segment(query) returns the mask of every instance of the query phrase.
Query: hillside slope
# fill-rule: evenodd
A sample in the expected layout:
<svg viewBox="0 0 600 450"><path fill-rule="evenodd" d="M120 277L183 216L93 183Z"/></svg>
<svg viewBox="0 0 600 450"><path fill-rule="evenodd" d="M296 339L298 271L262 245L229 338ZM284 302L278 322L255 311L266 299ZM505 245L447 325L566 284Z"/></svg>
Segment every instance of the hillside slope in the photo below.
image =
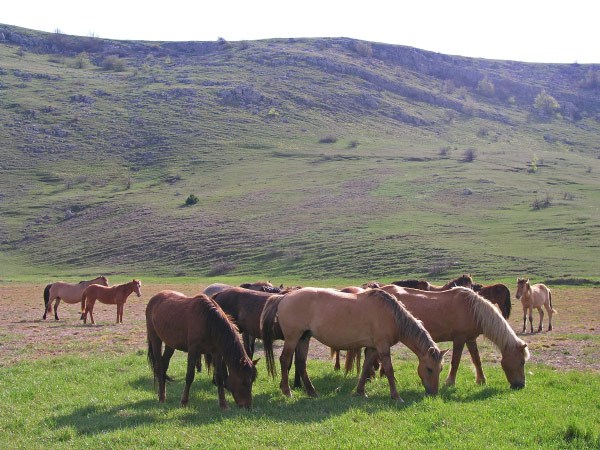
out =
<svg viewBox="0 0 600 450"><path fill-rule="evenodd" d="M600 238L600 70L599 66L532 64L453 57L410 48L343 39L299 39L240 42L128 42L48 34L0 24L0 251L4 274L26 269L42 274L126 273L197 276L231 274L249 276L321 278L335 276L363 279L420 277L443 278L465 271L489 280L520 275L574 279L600 277L596 255ZM184 205L189 194L199 197L195 206Z"/></svg>

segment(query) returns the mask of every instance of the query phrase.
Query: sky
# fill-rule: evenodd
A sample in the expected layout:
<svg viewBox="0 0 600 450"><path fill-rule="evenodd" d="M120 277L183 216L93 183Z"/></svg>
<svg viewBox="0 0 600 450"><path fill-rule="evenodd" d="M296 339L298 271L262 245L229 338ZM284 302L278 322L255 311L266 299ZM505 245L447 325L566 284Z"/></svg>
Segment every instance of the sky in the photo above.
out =
<svg viewBox="0 0 600 450"><path fill-rule="evenodd" d="M27 1L5 1L0 10L0 23L43 31L111 39L158 41L214 41L220 38L232 41L279 38L328 37L346 37L375 42L404 45L446 54L480 58L549 63L600 63L600 35L597 31L600 5L596 0L377 0L358 1L352 0L184 0L158 1L152 0L31 0Z"/></svg>

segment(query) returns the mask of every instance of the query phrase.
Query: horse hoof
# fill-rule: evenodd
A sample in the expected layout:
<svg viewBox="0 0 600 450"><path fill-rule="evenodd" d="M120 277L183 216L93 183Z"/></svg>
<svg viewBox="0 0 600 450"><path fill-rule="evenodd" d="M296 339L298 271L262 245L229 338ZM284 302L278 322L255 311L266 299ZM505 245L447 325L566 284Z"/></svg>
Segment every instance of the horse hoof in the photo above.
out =
<svg viewBox="0 0 600 450"><path fill-rule="evenodd" d="M358 392L358 391L353 393L353 396L357 397L368 398L368 395L364 392Z"/></svg>
<svg viewBox="0 0 600 450"><path fill-rule="evenodd" d="M404 403L404 400L399 396L396 397L392 397L393 400L399 403Z"/></svg>

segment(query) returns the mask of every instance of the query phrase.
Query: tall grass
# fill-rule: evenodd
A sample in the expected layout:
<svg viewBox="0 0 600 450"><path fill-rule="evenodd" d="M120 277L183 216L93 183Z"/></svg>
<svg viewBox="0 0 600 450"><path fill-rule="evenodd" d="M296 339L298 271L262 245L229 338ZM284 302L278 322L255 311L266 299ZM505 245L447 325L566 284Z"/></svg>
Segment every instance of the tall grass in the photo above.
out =
<svg viewBox="0 0 600 450"><path fill-rule="evenodd" d="M442 388L438 397L426 397L418 379L414 362L394 362L399 391L405 403L390 400L387 379L377 379L367 385L368 399L353 396L356 378L333 372L330 363L310 360L308 368L320 397L310 400L302 391L295 391L292 399L281 396L277 380L267 379L263 366L254 388L254 407L252 411L238 410L228 393L231 409L222 413L218 407L216 390L206 373L196 374L188 409L178 407L184 379L184 354L176 353L169 372L176 380L167 386L167 402L159 405L144 353L140 352L126 356L92 355L87 358L62 357L20 363L0 370L0 447L5 448L286 448L401 448L597 448L600 443L597 396L600 386L600 374L556 371L543 366L528 366L528 385L521 391L510 390L500 367L487 368L488 385L476 386L471 377L462 376L454 388Z"/></svg>

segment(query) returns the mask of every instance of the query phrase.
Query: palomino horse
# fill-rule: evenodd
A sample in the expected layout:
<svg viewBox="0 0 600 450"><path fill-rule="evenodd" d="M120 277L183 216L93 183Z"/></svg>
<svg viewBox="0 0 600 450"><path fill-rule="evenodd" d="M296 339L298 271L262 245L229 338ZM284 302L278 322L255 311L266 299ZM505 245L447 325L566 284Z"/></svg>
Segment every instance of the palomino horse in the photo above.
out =
<svg viewBox="0 0 600 450"><path fill-rule="evenodd" d="M543 314L542 305L548 313L548 331L552 331L552 315L558 313L552 306L552 297L550 289L542 283L531 285L529 279L518 278L517 283L517 289L515 297L521 300L523 311L523 327L522 332L526 332L526 320L528 312L531 333L534 333L532 321L533 307L538 310L540 318L538 332L542 331Z"/></svg>
<svg viewBox="0 0 600 450"><path fill-rule="evenodd" d="M446 380L446 385L454 385L458 368L465 342L469 351L476 370L476 382L481 385L486 381L481 365L476 339L481 333L497 346L502 355L501 365L512 388L521 388L525 386L525 376L524 365L529 356L527 344L518 337L495 306L472 290L460 287L440 292L429 292L389 285L381 289L392 294L417 318L421 320L435 342L453 341L453 349L451 369Z"/></svg>
<svg viewBox="0 0 600 450"><path fill-rule="evenodd" d="M90 284L99 284L104 286L108 286L108 279L104 276L100 276L92 280L84 281L74 284L66 283L61 281L52 283L47 285L44 290L44 295L45 311L43 315L43 319L46 320L47 315L51 310L52 306L52 302L56 299L54 306L54 310L55 320L59 320L57 312L61 300L71 304L79 303L83 292Z"/></svg>
<svg viewBox="0 0 600 450"><path fill-rule="evenodd" d="M296 354L297 367L301 369L302 380L309 396L318 396L306 370L306 360L311 336L332 348L349 350L367 347L368 351L365 362L365 368L372 366L375 358L380 358L390 386L390 396L396 400L401 400L396 387L389 349L400 340L419 357L418 373L427 393L437 394L444 352L440 350L422 325L392 296L379 289L374 289L358 294L344 293L331 289L303 288L284 295L276 294L269 298L261 316L261 328L269 374L275 376L275 366L273 354L273 337L277 335L276 327L280 328L285 340L280 358L281 370L281 389L284 395L291 396L288 377L290 361L295 350L300 349ZM367 378L367 371L363 370L356 389L358 395L365 395L364 389Z"/></svg>
<svg viewBox="0 0 600 450"><path fill-rule="evenodd" d="M402 287L406 287L411 288L428 291L442 291L447 290L453 287L461 286L471 288L473 280L470 274L464 274L456 278L441 286L431 284L424 280L406 280L396 281L391 284Z"/></svg>
<svg viewBox="0 0 600 450"><path fill-rule="evenodd" d="M87 315L89 312L91 323L95 324L93 313L94 305L97 299L102 303L111 305L116 303L117 307L117 313L116 324L123 323L123 315L124 305L128 297L131 293L135 292L138 297L141 297L141 281L135 279L130 282L123 284L109 287L93 284L87 287L84 291L81 297L81 304L82 312L81 319L87 324Z"/></svg>
<svg viewBox="0 0 600 450"><path fill-rule="evenodd" d="M482 284L473 284L472 289L480 295L498 306L504 319L508 319L510 315L512 306L509 287L503 284L496 284L485 286L480 285Z"/></svg>
<svg viewBox="0 0 600 450"><path fill-rule="evenodd" d="M275 293L279 293L281 288L274 287L269 281L259 281L252 283L243 283L240 287L251 290L264 292ZM212 297L216 294L230 288L234 287L234 286L222 283L213 283L205 288L202 293L203 293L209 297Z"/></svg>
<svg viewBox="0 0 600 450"><path fill-rule="evenodd" d="M160 403L166 401L166 374L170 360L175 350L188 352L186 382L181 399L181 406L188 406L190 388L195 376L195 364L202 354L211 354L215 367L215 380L218 390L219 404L222 410L228 408L225 397L224 388L228 389L232 394L238 407L252 408L252 386L257 374L255 364L249 359L244 350L236 327L218 305L203 293L193 298L189 298L179 292L164 290L153 296L146 307L146 319L148 350L148 360L159 385L158 395ZM163 341L165 345L164 354L162 350Z"/></svg>

